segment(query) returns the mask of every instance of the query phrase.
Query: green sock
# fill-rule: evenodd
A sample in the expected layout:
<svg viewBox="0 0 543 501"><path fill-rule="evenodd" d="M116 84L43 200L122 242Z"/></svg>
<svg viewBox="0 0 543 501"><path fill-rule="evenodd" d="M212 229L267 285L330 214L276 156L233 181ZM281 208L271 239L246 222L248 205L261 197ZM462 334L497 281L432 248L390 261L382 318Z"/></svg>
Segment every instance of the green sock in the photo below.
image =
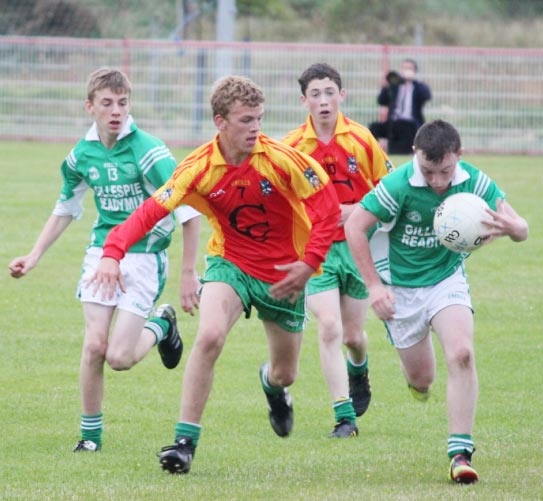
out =
<svg viewBox="0 0 543 501"><path fill-rule="evenodd" d="M333 405L333 408L336 422L340 422L342 419L346 419L354 424L356 421L356 415L353 407L351 398L342 397L335 401Z"/></svg>
<svg viewBox="0 0 543 501"><path fill-rule="evenodd" d="M447 453L450 459L457 454L467 454L470 458L474 450L474 443L471 435L467 434L450 434L448 438L448 444Z"/></svg>
<svg viewBox="0 0 543 501"><path fill-rule="evenodd" d="M358 364L353 363L349 354L347 354L347 366L348 374L353 375L360 375L365 374L368 370L368 355L367 353L362 363Z"/></svg>
<svg viewBox="0 0 543 501"><path fill-rule="evenodd" d="M182 422L178 422L175 427L175 441L177 442L181 436L186 436L192 439L194 447L196 447L198 443L200 437L201 431L201 425L196 424L192 423Z"/></svg>
<svg viewBox="0 0 543 501"><path fill-rule="evenodd" d="M152 331L156 338L156 344L159 344L166 336L170 327L169 323L165 318L155 317L150 319L146 322L144 327Z"/></svg>
<svg viewBox="0 0 543 501"><path fill-rule="evenodd" d="M103 413L99 413L94 415L81 415L80 427L82 440L89 440L95 443L100 447L102 442L103 420Z"/></svg>

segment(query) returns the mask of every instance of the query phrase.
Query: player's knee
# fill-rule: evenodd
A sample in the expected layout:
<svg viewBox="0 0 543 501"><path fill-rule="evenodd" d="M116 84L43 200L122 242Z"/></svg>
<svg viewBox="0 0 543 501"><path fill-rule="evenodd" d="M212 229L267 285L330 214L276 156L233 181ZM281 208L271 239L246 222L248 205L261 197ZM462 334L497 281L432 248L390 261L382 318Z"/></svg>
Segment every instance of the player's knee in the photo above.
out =
<svg viewBox="0 0 543 501"><path fill-rule="evenodd" d="M226 335L223 330L215 328L206 328L200 330L195 340L194 350L198 350L208 358L215 359L219 356L225 343Z"/></svg>
<svg viewBox="0 0 543 501"><path fill-rule="evenodd" d="M273 381L273 384L278 386L287 387L291 385L295 382L297 375L297 367L277 367L270 369L270 380Z"/></svg>
<svg viewBox="0 0 543 501"><path fill-rule="evenodd" d="M134 361L125 356L119 356L115 354L107 354L106 357L106 361L109 366L112 370L118 371L122 371L130 369L134 365Z"/></svg>
<svg viewBox="0 0 543 501"><path fill-rule="evenodd" d="M343 342L346 347L350 350L356 350L365 349L366 345L365 337L364 332L361 332L359 328L353 329L345 328L343 335Z"/></svg>
<svg viewBox="0 0 543 501"><path fill-rule="evenodd" d="M468 346L461 346L454 351L450 358L450 364L462 370L470 369L475 366L474 358L474 354L472 348Z"/></svg>
<svg viewBox="0 0 543 501"><path fill-rule="evenodd" d="M89 340L87 339L83 346L83 363L90 364L99 363L103 363L105 359L106 355L107 347L107 343L99 340Z"/></svg>

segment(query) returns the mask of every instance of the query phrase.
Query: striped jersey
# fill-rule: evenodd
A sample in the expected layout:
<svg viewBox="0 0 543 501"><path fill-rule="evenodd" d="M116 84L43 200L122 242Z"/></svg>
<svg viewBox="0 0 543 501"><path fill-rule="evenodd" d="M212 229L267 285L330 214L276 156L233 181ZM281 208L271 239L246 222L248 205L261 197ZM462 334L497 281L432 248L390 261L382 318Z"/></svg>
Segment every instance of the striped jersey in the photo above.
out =
<svg viewBox="0 0 543 501"><path fill-rule="evenodd" d="M319 268L332 241L332 237L339 220L339 204L330 180L319 164L310 157L260 133L253 151L240 166L232 166L227 163L219 150L218 137L196 149L179 164L171 179L162 186L122 227L118 227L108 238L104 254L117 259L121 258L127 246L158 219L183 203L189 204L208 217L212 232L207 249L210 255L221 256L230 261L251 276L272 284L285 276L285 272L276 270L275 265L302 260L315 269Z"/></svg>
<svg viewBox="0 0 543 501"><path fill-rule="evenodd" d="M61 166L63 185L53 213L62 216L71 216L77 220L81 217L83 210L83 196L89 188L93 191L97 215L91 232L90 246L102 247L109 231L115 226L121 223L159 187L170 177L176 165L174 158L163 142L138 128L130 115L114 147L110 151L101 143L95 123L83 139L78 142L63 162ZM130 252L157 252L165 249L169 245L175 222L171 216L162 220L130 248Z"/></svg>
<svg viewBox="0 0 543 501"><path fill-rule="evenodd" d="M483 172L466 162L461 161L457 164L449 190L442 195L438 194L428 186L414 156L413 160L403 165L382 179L378 186L361 200L362 207L376 216L381 221L370 237L370 247L373 260L383 283L406 287L423 287L435 285L453 274L463 263L468 254L460 254L449 250L440 244L433 228L433 220L436 209L446 197L459 192L473 193L483 198L495 211L497 198L504 198L504 194L496 184Z"/></svg>
<svg viewBox="0 0 543 501"><path fill-rule="evenodd" d="M345 117L342 113L338 112L334 135L331 141L326 144L319 140L312 123L311 116L307 117L306 122L296 129L290 132L282 141L311 156L320 163L331 179L341 204L354 204L359 202L365 194L375 187L381 178L392 170L392 166L378 142L367 128ZM339 225L334 236L334 241L346 240L343 227Z"/></svg>

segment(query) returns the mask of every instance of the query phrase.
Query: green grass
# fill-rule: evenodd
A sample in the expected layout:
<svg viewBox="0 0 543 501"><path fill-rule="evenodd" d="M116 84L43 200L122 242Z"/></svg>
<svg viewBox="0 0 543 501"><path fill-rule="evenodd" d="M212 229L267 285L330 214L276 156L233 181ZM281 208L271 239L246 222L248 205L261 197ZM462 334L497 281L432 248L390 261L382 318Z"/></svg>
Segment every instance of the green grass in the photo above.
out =
<svg viewBox="0 0 543 501"><path fill-rule="evenodd" d="M473 458L482 480L475 486L459 487L446 481L446 453L445 367L438 351L438 375L432 398L426 405L412 400L405 387L393 349L387 344L381 324L371 315L367 326L371 341L371 375L374 397L367 415L358 421L362 436L355 440L330 440L325 437L333 425L329 398L320 369L314 321L309 323L303 346L299 379L292 389L296 412L295 432L288 440L275 437L267 421L265 401L258 380L258 366L267 358L266 341L258 320L240 320L232 331L216 369L215 383L203 420L203 433L190 476L169 476L160 470L155 454L161 446L171 443L177 415L184 362L175 371L164 370L155 351L129 372L106 371L104 450L99 454L71 454L71 448L78 439L79 413L78 369L83 330L82 311L73 294L94 213L89 196L83 221L74 223L29 276L17 281L10 278L6 268L12 257L28 252L52 207L59 188L58 165L71 146L65 145L3 142L1 158L2 233L0 255L5 270L0 276L0 416L2 443L0 449L0 499L152 500L157 499L285 499L292 500L375 499L454 499L523 500L542 499L541 372L543 279L540 265L543 231L538 200L541 183L541 157L469 157L506 188L511 202L531 223L531 239L520 245L501 240L474 254L468 262L476 314L476 350L480 381L480 395L475 430L477 452ZM171 256L172 273L162 300L178 305L177 290L181 231L176 233ZM198 317L182 316L180 324L188 352L194 340ZM204 245L208 229L205 225L199 266L202 271Z"/></svg>

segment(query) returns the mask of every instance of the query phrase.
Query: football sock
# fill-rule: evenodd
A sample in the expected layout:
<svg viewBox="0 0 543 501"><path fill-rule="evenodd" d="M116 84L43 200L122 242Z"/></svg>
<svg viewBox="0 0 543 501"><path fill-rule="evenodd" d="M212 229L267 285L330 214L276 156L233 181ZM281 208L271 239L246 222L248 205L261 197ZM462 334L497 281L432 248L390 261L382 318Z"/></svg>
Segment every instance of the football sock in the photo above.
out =
<svg viewBox="0 0 543 501"><path fill-rule="evenodd" d="M89 440L95 443L99 446L101 446L103 426L103 413L99 413L94 415L81 415L80 427L82 440Z"/></svg>
<svg viewBox="0 0 543 501"><path fill-rule="evenodd" d="M168 332L170 325L168 321L163 318L156 317L150 319L146 322L144 327L152 331L156 338L156 344L159 344L166 336Z"/></svg>
<svg viewBox="0 0 543 501"><path fill-rule="evenodd" d="M362 363L358 364L354 363L351 359L349 352L347 355L347 369L349 374L354 375L358 375L365 374L368 370L368 355L367 353Z"/></svg>
<svg viewBox="0 0 543 501"><path fill-rule="evenodd" d="M352 423L356 422L356 416L355 411L353 407L351 398L342 397L334 402L333 407L336 422L340 422L342 419L346 419Z"/></svg>
<svg viewBox="0 0 543 501"><path fill-rule="evenodd" d="M270 395L276 395L282 393L284 390L284 388L280 386L274 386L269 383L268 376L269 366L269 362L266 362L262 367L260 371L261 382L264 392Z"/></svg>
<svg viewBox="0 0 543 501"><path fill-rule="evenodd" d="M175 427L175 441L177 441L181 436L185 436L191 438L195 448L197 445L200 437L201 431L201 425L185 422L178 422Z"/></svg>
<svg viewBox="0 0 543 501"><path fill-rule="evenodd" d="M474 450L474 443L471 435L467 434L450 434L448 438L448 444L447 453L450 459L457 454L468 454L470 457Z"/></svg>

